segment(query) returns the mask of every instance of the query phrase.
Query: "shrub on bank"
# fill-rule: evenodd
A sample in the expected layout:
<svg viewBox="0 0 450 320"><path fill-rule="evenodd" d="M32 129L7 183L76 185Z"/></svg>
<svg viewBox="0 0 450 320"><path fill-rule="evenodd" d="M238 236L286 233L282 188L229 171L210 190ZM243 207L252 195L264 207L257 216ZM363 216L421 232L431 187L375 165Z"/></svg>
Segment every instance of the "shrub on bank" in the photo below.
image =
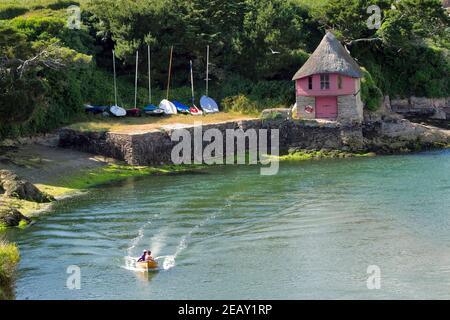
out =
<svg viewBox="0 0 450 320"><path fill-rule="evenodd" d="M12 298L11 295L12 290L11 287L14 277L14 273L17 265L20 259L19 250L15 244L8 243L3 240L0 240L0 300L8 299Z"/></svg>
<svg viewBox="0 0 450 320"><path fill-rule="evenodd" d="M371 75L366 69L362 68L363 72L363 77L361 81L361 95L363 103L365 108L371 111L374 111L378 109L382 103L383 95L382 91L378 88L373 79Z"/></svg>

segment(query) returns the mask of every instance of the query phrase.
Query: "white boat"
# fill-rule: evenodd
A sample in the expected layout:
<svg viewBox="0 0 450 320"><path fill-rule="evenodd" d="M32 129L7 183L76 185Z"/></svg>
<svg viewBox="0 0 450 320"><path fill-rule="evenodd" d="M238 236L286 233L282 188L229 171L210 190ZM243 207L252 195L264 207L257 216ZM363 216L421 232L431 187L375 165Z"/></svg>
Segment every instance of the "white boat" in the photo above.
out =
<svg viewBox="0 0 450 320"><path fill-rule="evenodd" d="M219 108L217 103L211 98L206 96L202 96L200 100L200 105L204 113L215 113L219 112Z"/></svg>
<svg viewBox="0 0 450 320"><path fill-rule="evenodd" d="M169 69L168 73L167 92L166 99L163 99L160 103L158 107L164 111L164 114L169 115L178 114L177 109L175 105L171 102L169 100L170 87L171 79L172 62L173 54L173 45L170 50Z"/></svg>
<svg viewBox="0 0 450 320"><path fill-rule="evenodd" d="M163 99L159 105L159 108L163 110L163 111L166 115L170 115L177 114L177 109L175 105L173 103L166 99Z"/></svg>
<svg viewBox="0 0 450 320"><path fill-rule="evenodd" d="M116 71L115 55L115 51L113 49L113 60L114 80L114 89L115 101L115 105L114 105L109 108L109 112L113 115L117 117L122 117L126 116L127 113L126 110L118 106L117 90Z"/></svg>
<svg viewBox="0 0 450 320"><path fill-rule="evenodd" d="M127 112L126 110L116 105L109 108L111 109L109 110L111 114L117 117L122 117L126 116Z"/></svg>
<svg viewBox="0 0 450 320"><path fill-rule="evenodd" d="M202 108L203 112L207 114L210 113L215 113L219 112L219 108L218 105L212 98L208 97L209 83L209 66L210 64L209 59L210 55L209 44L207 47L207 55L206 76L206 80L205 78L206 84L206 95L202 96L200 100L200 107Z"/></svg>

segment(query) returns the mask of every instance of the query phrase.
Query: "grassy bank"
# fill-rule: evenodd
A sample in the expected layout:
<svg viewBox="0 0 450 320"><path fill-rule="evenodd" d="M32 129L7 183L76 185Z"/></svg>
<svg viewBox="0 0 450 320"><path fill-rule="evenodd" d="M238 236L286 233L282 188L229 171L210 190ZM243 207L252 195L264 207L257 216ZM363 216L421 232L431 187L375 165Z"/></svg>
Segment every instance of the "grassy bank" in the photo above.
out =
<svg viewBox="0 0 450 320"><path fill-rule="evenodd" d="M79 122L68 127L78 131L92 131L96 132L107 131L121 132L157 130L167 126L171 126L180 124L187 125L193 125L198 122L200 122L205 125L230 121L244 120L257 118L259 114L246 115L238 112L223 112L219 113L195 117L188 115L183 115L179 114L168 117L145 117L145 116L137 118L117 118L97 116L88 117L87 121Z"/></svg>
<svg viewBox="0 0 450 320"><path fill-rule="evenodd" d="M337 150L299 150L297 151L293 151L286 155L280 156L279 159L281 161L302 161L311 160L330 159L342 158L365 157L372 157L377 155L373 152L365 153L354 153Z"/></svg>
<svg viewBox="0 0 450 320"><path fill-rule="evenodd" d="M93 187L133 177L140 177L154 175L162 175L184 173L205 168L205 165L171 165L148 167L142 167L114 164L109 164L104 166L92 169L83 170L48 184L35 184L40 190L58 199L75 195ZM42 204L14 198L5 198L1 201L6 205L15 208L26 216L31 217L38 215L40 213L49 209L51 204L46 203ZM27 224L22 224L18 226L24 228ZM0 231L7 229L0 226Z"/></svg>
<svg viewBox="0 0 450 320"><path fill-rule="evenodd" d="M18 263L20 259L19 250L15 244L7 243L3 240L0 240L0 300L6 300L13 299L13 289L12 287L14 279L14 274Z"/></svg>

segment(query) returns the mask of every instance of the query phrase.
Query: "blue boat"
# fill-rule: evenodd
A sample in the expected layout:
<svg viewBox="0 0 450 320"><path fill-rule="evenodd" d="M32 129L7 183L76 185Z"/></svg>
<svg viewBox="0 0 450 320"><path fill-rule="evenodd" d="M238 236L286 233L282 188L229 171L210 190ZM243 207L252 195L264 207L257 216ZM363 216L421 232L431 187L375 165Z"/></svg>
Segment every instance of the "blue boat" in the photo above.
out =
<svg viewBox="0 0 450 320"><path fill-rule="evenodd" d="M160 116L164 114L164 111L158 107L154 105L148 105L144 107L143 110L145 114L155 116Z"/></svg>
<svg viewBox="0 0 450 320"><path fill-rule="evenodd" d="M190 107L183 104L177 101L173 101L173 105L174 104L176 108L179 113L190 113Z"/></svg>
<svg viewBox="0 0 450 320"><path fill-rule="evenodd" d="M106 106L99 106L85 105L85 112L88 113L97 114L101 114L105 112L108 112L110 107Z"/></svg>

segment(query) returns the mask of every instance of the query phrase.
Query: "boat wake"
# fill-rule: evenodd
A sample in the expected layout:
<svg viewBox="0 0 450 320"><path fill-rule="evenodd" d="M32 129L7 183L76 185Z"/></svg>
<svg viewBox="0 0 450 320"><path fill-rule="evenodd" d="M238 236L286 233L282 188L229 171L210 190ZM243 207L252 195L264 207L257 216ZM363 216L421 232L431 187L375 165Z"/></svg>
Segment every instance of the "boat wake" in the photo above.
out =
<svg viewBox="0 0 450 320"><path fill-rule="evenodd" d="M163 270L167 270L171 269L176 266L176 260L179 255L182 252L188 247L189 241L194 233L199 229L205 225L210 221L216 218L217 213L214 213L192 228L187 234L182 237L178 245L174 254L166 256L160 257L158 258L164 258L163 265Z"/></svg>
<svg viewBox="0 0 450 320"><path fill-rule="evenodd" d="M235 195L227 198L224 207L217 212L215 212L196 225L186 234L180 240L173 255L156 256L164 246L166 242L167 228L165 228L151 238L151 250L155 260L161 265L162 260L162 270L169 270L175 267L177 257L187 248L192 235L216 217L222 210L230 207ZM134 250L141 241L144 236L145 226L151 224L151 220L138 231L138 236L132 240L131 246L127 250L128 254L125 258L125 269L135 271L143 271L136 268L136 258L132 256Z"/></svg>

